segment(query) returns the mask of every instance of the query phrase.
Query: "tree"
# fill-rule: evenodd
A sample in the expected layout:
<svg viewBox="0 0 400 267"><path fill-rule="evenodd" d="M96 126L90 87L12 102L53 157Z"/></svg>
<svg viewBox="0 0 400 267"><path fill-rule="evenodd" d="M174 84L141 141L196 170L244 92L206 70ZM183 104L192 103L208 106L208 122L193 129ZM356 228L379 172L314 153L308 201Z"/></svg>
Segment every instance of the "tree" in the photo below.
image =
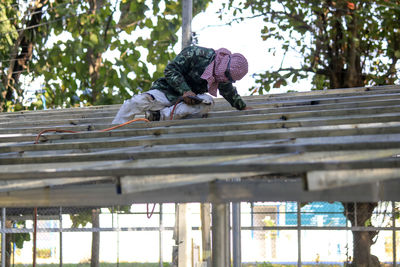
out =
<svg viewBox="0 0 400 267"><path fill-rule="evenodd" d="M80 226L85 227L89 222L92 224L92 228L96 229L100 228L100 218L101 208L92 208L80 212L75 214L70 214L70 218L72 222L72 228L77 228ZM97 231L93 231L92 236L91 258L90 265L92 267L99 267L100 265L99 256L100 258L100 232L96 230ZM114 210L114 208L109 208L109 211L113 213L115 212L120 213L129 213L131 206L117 206L117 210Z"/></svg>
<svg viewBox="0 0 400 267"><path fill-rule="evenodd" d="M231 0L221 10L221 14L231 11L235 17L233 22L251 18L262 18L265 24L261 32L261 38L267 42L271 41L280 42L280 46L275 44L269 51L274 54L283 50L283 56L279 67L254 75L259 86L257 89L260 94L270 91L271 87L278 88L286 85L290 82L294 83L301 79L312 78L311 85L313 89L328 89L393 84L399 81L399 73L396 69L400 55L400 26L397 22L400 18L399 0L358 1L336 0L325 0L321 1L313 0ZM354 239L353 250L353 266L379 266L379 262L375 256L371 255L370 250L376 232L353 232ZM348 220L354 225L363 226L370 226L370 217L377 203L364 203L348 204L344 203ZM295 55L300 59L296 66L287 64L285 57ZM251 10L252 17L237 16L246 10ZM360 214L356 219L352 214ZM254 92L254 88L249 89Z"/></svg>
<svg viewBox="0 0 400 267"><path fill-rule="evenodd" d="M374 243L374 239L378 232L379 231L352 231L353 237L353 261L351 265L355 267L360 266L381 266L377 257L371 254L370 248ZM365 226L367 227L372 226L371 221L372 214L374 210L377 206L377 203L343 203L345 209L344 213L353 226Z"/></svg>
<svg viewBox="0 0 400 267"><path fill-rule="evenodd" d="M0 86L0 102L1 100L0 111L1 111L10 106L12 101L22 95L21 87L19 85L19 79L22 73L29 69L28 61L32 58L34 39L37 30L35 26L41 22L43 3L44 1L39 0L26 10L26 13L20 21L16 18L20 13L16 7L15 1L7 0L0 4L0 33L1 37L0 46L1 66L3 69L1 73L2 78L2 82ZM25 28L18 28L19 23L24 24ZM2 66L8 66L5 68Z"/></svg>
<svg viewBox="0 0 400 267"><path fill-rule="evenodd" d="M0 73L2 80L0 90L2 98L0 110L21 109L23 93L19 78L21 74L36 79L42 76L44 90L39 92L45 94L47 106L54 107L68 107L83 104L89 105L119 103L133 94L149 89L153 80L161 76L165 66L175 55L173 48L178 40L177 33L181 24L181 2L170 0L89 0L81 1L59 0L34 0L23 14L18 11L18 0L5 0L0 5L0 62L4 72ZM210 0L194 0L194 15L205 9ZM150 74L149 65L154 66L155 72ZM43 103L37 102L36 107L41 108ZM147 58L143 58L143 53L147 53ZM29 47L28 53L23 49Z"/></svg>
<svg viewBox="0 0 400 267"><path fill-rule="evenodd" d="M28 76L34 80L43 77L43 89L38 92L45 95L47 106L52 108L59 107L69 107L82 104L91 105L119 103L133 94L149 89L153 80L162 76L166 64L176 56L173 49L178 40L177 33L181 25L182 1L166 0L86 0L82 1L60 0L36 0L32 1L10 0L2 0L0 4L0 111L22 110L23 94L23 87L20 80L21 76ZM93 238L92 262L98 263L98 253L99 233L94 231ZM193 16L205 9L210 0L193 0ZM90 216L90 220L95 228L98 222L98 212L96 208ZM74 218L78 225L87 223L82 218L86 213ZM43 108L43 103L37 101L32 107ZM148 65L153 65L155 69L154 73L150 73ZM147 52L147 59L142 58L143 51ZM25 10L20 12L22 4L25 4ZM105 56L111 53L115 56Z"/></svg>
<svg viewBox="0 0 400 267"><path fill-rule="evenodd" d="M273 87L277 88L290 82L294 83L301 79L312 78L313 89L326 89L356 87L360 86L393 84L399 80L399 74L396 70L396 65L400 56L400 27L397 22L400 17L399 0L360 1L332 0L319 1L315 0L283 0L279 1L267 0L247 0L239 1L231 0L222 12L232 9L235 15L239 14L245 10L252 10L252 18L261 17L265 23L260 35L267 43L273 40L281 43L270 48L268 52L275 53L282 49L284 55L278 68L259 73L255 75L260 86L259 93L267 92ZM295 55L299 57L298 67L286 64L286 55ZM236 17L234 21L240 21L246 19L245 17Z"/></svg>
<svg viewBox="0 0 400 267"><path fill-rule="evenodd" d="M28 233L7 233L5 239L6 239L5 254L6 252L5 259L5 266L7 267L11 266L11 257L13 249L13 244L15 244L15 247L21 249L23 246L25 241L30 241L30 234ZM6 220L6 228L13 228L14 226L21 227L25 227L26 221Z"/></svg>

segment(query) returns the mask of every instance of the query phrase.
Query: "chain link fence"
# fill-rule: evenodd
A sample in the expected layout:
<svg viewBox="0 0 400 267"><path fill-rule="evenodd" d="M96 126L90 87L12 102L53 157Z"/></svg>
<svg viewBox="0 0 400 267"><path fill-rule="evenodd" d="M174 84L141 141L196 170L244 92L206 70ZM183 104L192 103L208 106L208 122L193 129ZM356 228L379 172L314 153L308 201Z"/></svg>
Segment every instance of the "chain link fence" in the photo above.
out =
<svg viewBox="0 0 400 267"><path fill-rule="evenodd" d="M97 207L79 208L58 207L54 208L22 209L17 208L3 209L1 228L1 262L4 267L41 266L89 267L92 262L98 260L101 267L116 266L172 266L173 249L176 244L173 238L175 222L175 204L136 204L131 206L101 208ZM390 202L368 203L313 202L309 203L287 202L261 202L259 203L241 203L241 253L243 266L356 266L364 261L368 261L370 266L395 266L399 252L398 214L400 203ZM200 204L190 204L192 233L192 256L195 262L201 258L201 239Z"/></svg>

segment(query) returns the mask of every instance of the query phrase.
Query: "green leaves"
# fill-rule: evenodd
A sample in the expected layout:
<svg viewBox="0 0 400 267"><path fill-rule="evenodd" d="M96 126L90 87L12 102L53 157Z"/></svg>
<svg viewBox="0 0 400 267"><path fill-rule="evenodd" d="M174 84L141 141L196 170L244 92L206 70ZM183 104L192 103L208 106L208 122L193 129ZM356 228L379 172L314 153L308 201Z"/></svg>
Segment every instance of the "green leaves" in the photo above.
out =
<svg viewBox="0 0 400 267"><path fill-rule="evenodd" d="M150 1L138 0L90 0L77 1L63 0L46 1L43 8L44 13L41 19L41 26L36 28L33 47L34 53L32 60L28 61L31 76L44 79L45 94L47 107L51 108L83 105L109 104L121 102L135 93L139 93L143 90L148 90L154 80L163 75L163 71L166 65L174 56L173 47L178 41L177 33L181 25L181 2L173 0L154 0ZM17 4L17 0L4 0L0 5L0 58L2 70L8 70L10 52L18 37L18 27L24 28L23 23L29 21L32 17L25 17L14 9L3 7ZM201 12L211 0L194 0L194 14ZM10 109L17 107L15 100L9 102ZM41 100L32 106L42 107ZM4 90L3 83L0 90ZM155 70L153 74L148 71Z"/></svg>
<svg viewBox="0 0 400 267"><path fill-rule="evenodd" d="M72 222L72 228L77 228L80 226L85 227L88 223L92 221L92 212L91 210L87 210L76 214L70 214L70 218Z"/></svg>
<svg viewBox="0 0 400 267"><path fill-rule="evenodd" d="M284 0L280 1L268 0L245 0L235 6L236 1L230 0L228 6L232 13L247 9L252 12L255 17L262 17L265 24L261 32L261 37L268 45L274 47L269 51L273 53L280 52L291 56L290 64L286 63L285 59L281 57L281 64L272 69L255 75L261 92L267 92L272 86L278 88L283 86L288 81L295 83L302 79L311 77L313 89L343 88L382 84L392 84L399 81L399 72L394 68L400 57L400 27L398 23L400 16L397 0L380 0L373 3L364 0L354 3L347 1L304 1ZM298 62L294 62L293 58L299 58Z"/></svg>

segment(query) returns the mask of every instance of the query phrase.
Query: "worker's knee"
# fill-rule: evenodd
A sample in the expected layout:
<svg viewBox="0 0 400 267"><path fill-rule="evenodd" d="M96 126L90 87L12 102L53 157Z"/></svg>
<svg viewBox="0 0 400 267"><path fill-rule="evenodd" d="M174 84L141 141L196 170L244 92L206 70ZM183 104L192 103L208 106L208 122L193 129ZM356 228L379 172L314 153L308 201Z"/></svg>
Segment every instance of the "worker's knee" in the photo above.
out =
<svg viewBox="0 0 400 267"><path fill-rule="evenodd" d="M206 105L210 105L213 106L214 104L214 102L213 97L207 94L200 94L196 96L200 98L202 99L203 99L203 100L202 104Z"/></svg>

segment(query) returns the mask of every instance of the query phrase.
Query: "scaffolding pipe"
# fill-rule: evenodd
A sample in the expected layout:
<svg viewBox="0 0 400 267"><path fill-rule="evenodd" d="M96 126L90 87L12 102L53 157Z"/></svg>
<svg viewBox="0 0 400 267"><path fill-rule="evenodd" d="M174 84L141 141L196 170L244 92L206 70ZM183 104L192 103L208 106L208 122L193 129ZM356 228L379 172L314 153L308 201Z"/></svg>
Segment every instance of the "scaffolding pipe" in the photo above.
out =
<svg viewBox="0 0 400 267"><path fill-rule="evenodd" d="M60 249L59 262L60 260L59 266L62 267L63 265L63 235L62 230L63 226L62 221L62 207L60 207L59 212L59 219L60 231L59 236L60 234Z"/></svg>
<svg viewBox="0 0 400 267"><path fill-rule="evenodd" d="M224 205L226 205L225 214L225 228L224 228L226 232L225 235L225 252L226 262L229 264L226 266L231 266L231 222L230 213L231 203L228 203Z"/></svg>
<svg viewBox="0 0 400 267"><path fill-rule="evenodd" d="M193 5L192 0L183 0L182 5L182 49L191 45L191 29L192 15L192 11Z"/></svg>
<svg viewBox="0 0 400 267"><path fill-rule="evenodd" d="M240 216L241 212L240 202L234 202L236 203L232 203L232 243L233 263L233 267L240 267L241 265L241 220Z"/></svg>
<svg viewBox="0 0 400 267"><path fill-rule="evenodd" d="M159 266L162 267L163 267L163 252L162 254L163 248L163 215L162 217L163 210L162 203L160 203L159 206Z"/></svg>
<svg viewBox="0 0 400 267"><path fill-rule="evenodd" d="M120 207L118 206L116 217L117 217L117 265L115 266L119 267L120 257L120 228L119 217L119 213Z"/></svg>
<svg viewBox="0 0 400 267"><path fill-rule="evenodd" d="M397 243L396 236L396 232L394 228L395 228L396 224L396 218L395 205L395 201L392 201L392 229L393 227L392 234L392 240L393 248L392 246L393 256L393 266L397 266L396 251L396 241Z"/></svg>
<svg viewBox="0 0 400 267"><path fill-rule="evenodd" d="M6 208L2 208L2 229L3 231L1 235L1 267L5 267L6 255L6 236L5 232L6 214Z"/></svg>
<svg viewBox="0 0 400 267"><path fill-rule="evenodd" d="M297 227L298 245L298 267L300 267L302 266L301 251L301 202L298 201L297 204Z"/></svg>
<svg viewBox="0 0 400 267"><path fill-rule="evenodd" d="M32 266L35 267L36 267L36 255L37 239L37 208L34 208L34 224L33 241L33 261Z"/></svg>

